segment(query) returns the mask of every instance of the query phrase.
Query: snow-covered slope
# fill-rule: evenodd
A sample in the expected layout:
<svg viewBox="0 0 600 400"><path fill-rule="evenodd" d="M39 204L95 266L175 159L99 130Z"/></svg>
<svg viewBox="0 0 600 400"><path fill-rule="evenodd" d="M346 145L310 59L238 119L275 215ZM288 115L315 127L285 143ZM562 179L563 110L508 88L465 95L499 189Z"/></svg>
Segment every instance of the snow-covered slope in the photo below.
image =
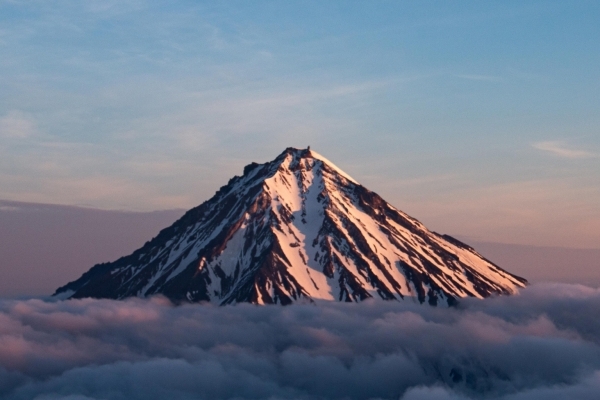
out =
<svg viewBox="0 0 600 400"><path fill-rule="evenodd" d="M311 150L288 148L273 161L263 164L253 163L245 167L243 175L234 177L209 200L193 209L137 251L114 262L94 266L80 278L58 289L55 296L79 298L85 297L116 298L162 294L176 301L208 301L224 304L240 302L288 304L295 301L317 299L344 301L358 301L370 298L393 300L409 299L420 302L454 304L459 297L471 296L481 298L494 294L511 294L526 284L525 280L510 274L485 259L470 247L449 236L431 232L418 221L393 207L375 193L366 189L324 157Z"/></svg>

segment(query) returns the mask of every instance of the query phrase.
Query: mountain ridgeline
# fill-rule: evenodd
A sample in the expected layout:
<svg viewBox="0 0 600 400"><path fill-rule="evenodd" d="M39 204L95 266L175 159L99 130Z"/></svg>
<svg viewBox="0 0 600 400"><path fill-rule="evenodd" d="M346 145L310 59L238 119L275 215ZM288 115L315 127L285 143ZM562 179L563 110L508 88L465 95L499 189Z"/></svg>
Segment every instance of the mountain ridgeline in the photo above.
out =
<svg viewBox="0 0 600 400"><path fill-rule="evenodd" d="M321 155L309 149L288 148L273 161L262 164L252 163L244 168L243 175L234 177L210 199L193 209L138 250L113 262L96 265L78 279L58 289L54 295L61 298L102 298L121 299L133 296L144 297L161 294L176 302L213 302L221 305L248 302L258 304L288 304L298 301L325 300L355 302L373 298L454 306L460 296L483 298L497 294L510 295L528 282L505 271L481 256L471 247L449 236L430 231L418 221L392 206L375 193L368 190Z"/></svg>

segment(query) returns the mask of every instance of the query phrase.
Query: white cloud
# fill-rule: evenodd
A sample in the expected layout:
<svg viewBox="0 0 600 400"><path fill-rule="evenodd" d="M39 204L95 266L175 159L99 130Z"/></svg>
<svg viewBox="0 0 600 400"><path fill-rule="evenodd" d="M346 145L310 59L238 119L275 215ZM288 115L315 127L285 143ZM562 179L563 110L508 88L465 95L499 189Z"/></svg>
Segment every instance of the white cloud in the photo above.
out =
<svg viewBox="0 0 600 400"><path fill-rule="evenodd" d="M551 154L563 158L575 159L590 158L597 157L598 155L594 153L588 151L569 148L563 142L559 141L543 141L541 142L537 142L531 145L537 149Z"/></svg>
<svg viewBox="0 0 600 400"><path fill-rule="evenodd" d="M57 398L200 399L206 398L353 399L443 399L460 400L490 398L505 400L551 398L596 399L600 383L600 327L596 318L600 304L600 290L577 285L545 284L525 288L519 296L501 297L484 300L464 299L457 309L439 308L414 304L408 300L401 302L374 301L357 304L330 302L282 307L258 307L246 304L222 307L198 304L174 306L161 298L119 301L86 299L52 302L37 300L0 300L0 397L7 399Z"/></svg>
<svg viewBox="0 0 600 400"><path fill-rule="evenodd" d="M478 81L497 82L498 82L502 80L503 79L497 76L484 75L470 74L462 74L456 76L463 79Z"/></svg>
<svg viewBox="0 0 600 400"><path fill-rule="evenodd" d="M31 118L21 111L15 110L10 110L7 114L0 118L0 138L9 138L24 139L33 136L36 130L35 125Z"/></svg>

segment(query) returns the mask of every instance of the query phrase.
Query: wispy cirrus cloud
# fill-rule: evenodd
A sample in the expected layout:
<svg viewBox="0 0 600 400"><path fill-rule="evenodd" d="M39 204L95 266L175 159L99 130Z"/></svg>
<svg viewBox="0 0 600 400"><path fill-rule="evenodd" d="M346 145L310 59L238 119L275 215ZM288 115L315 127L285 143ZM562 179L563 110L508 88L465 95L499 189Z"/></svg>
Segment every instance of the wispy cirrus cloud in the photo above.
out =
<svg viewBox="0 0 600 400"><path fill-rule="evenodd" d="M568 147L564 142L560 141L542 141L531 144L534 148L551 154L555 156L563 158L576 159L591 158L598 157L598 154L584 150L576 149Z"/></svg>
<svg viewBox="0 0 600 400"><path fill-rule="evenodd" d="M462 79L464 79L478 81L497 82L502 81L502 78L498 76L487 75L471 74L460 74L455 76Z"/></svg>

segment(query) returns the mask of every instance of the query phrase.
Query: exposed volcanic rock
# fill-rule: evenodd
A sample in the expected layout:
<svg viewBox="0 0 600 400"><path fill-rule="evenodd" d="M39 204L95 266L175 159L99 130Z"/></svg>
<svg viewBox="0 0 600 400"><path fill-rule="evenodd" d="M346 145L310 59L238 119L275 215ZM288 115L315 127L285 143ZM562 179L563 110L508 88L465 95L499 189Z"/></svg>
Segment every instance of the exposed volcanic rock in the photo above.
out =
<svg viewBox="0 0 600 400"><path fill-rule="evenodd" d="M324 299L350 302L374 298L389 300L411 299L422 303L454 305L456 298L468 296L481 298L496 294L511 294L528 282L503 270L480 255L471 247L449 236L431 232L418 221L393 207L375 193L365 188L315 151L288 148L273 161L263 164L253 163L245 167L243 175L234 177L209 200L187 212L184 216L133 253L114 262L96 265L78 279L58 289L54 295L66 298L94 297L119 299L134 296L142 297L161 294L175 301L207 301L225 304L241 302L287 304L301 300Z"/></svg>

